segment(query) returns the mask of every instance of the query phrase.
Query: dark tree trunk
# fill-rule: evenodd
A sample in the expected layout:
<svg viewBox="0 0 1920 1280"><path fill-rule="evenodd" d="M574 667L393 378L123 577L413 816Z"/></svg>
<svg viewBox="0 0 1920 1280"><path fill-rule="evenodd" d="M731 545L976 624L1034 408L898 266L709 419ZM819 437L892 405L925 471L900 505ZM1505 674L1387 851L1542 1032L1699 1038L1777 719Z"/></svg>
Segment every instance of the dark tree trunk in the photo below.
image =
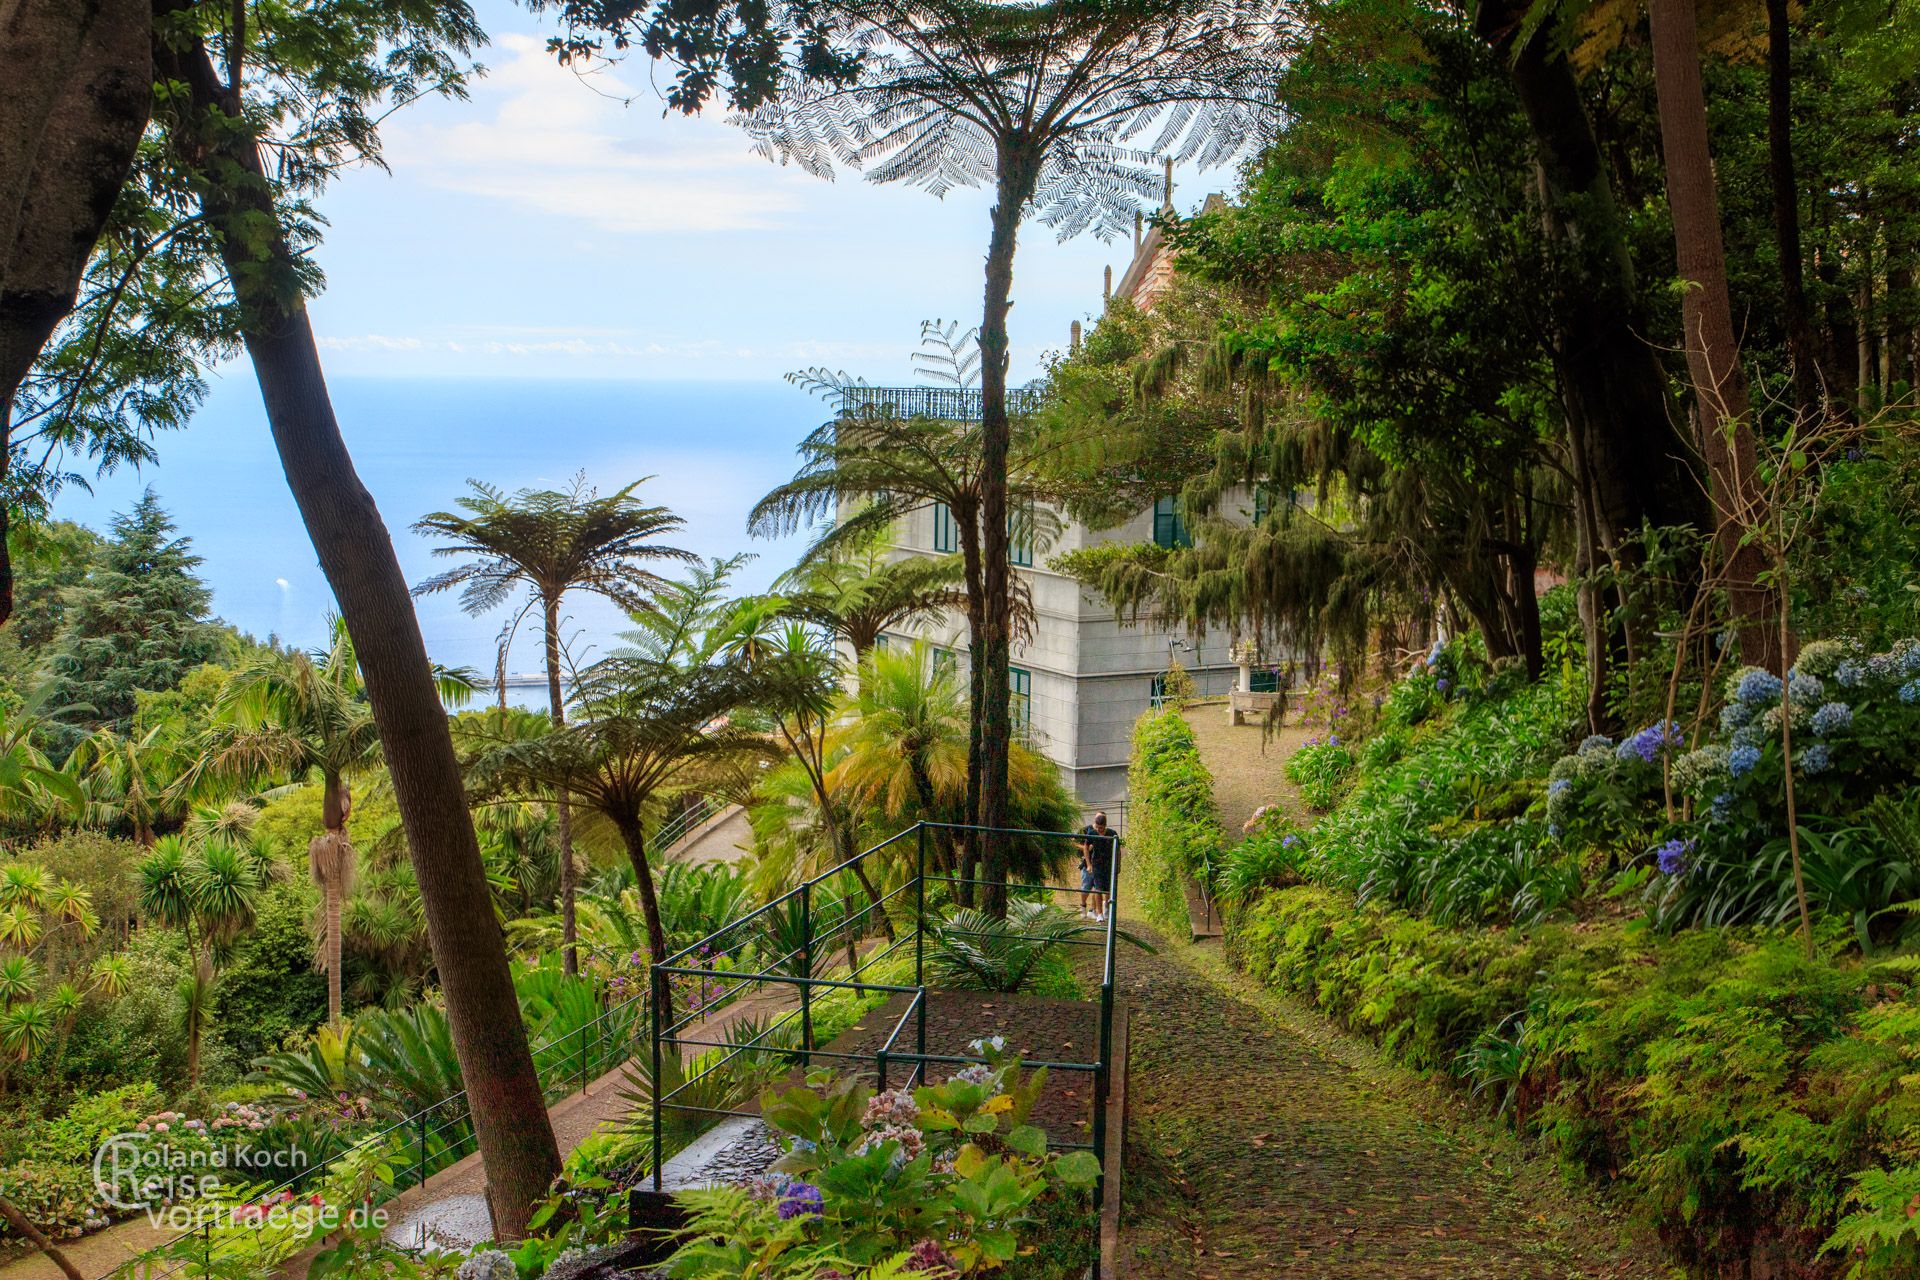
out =
<svg viewBox="0 0 1920 1280"><path fill-rule="evenodd" d="M1819 410L1823 383L1806 295L1800 228L1799 198L1792 144L1792 106L1791 29L1788 0L1766 0L1769 33L1768 54L1769 88L1768 115L1769 170L1776 247L1779 263L1784 326L1793 367L1793 386L1798 409L1804 416Z"/></svg>
<svg viewBox="0 0 1920 1280"><path fill-rule="evenodd" d="M960 534L969 639L969 699L967 780L962 822L968 828L979 825L981 790L984 773L982 743L986 697L985 668L981 657L985 625L985 588L980 545L978 509L969 502L955 505L952 513ZM970 830L960 838L961 885L955 886L957 903L971 907L976 897L974 881L978 879L981 841Z"/></svg>
<svg viewBox="0 0 1920 1280"><path fill-rule="evenodd" d="M656 887L652 878L644 831L638 815L627 817L615 817L615 823L627 852L636 877L636 886L648 935L650 965L656 966L664 962L668 953ZM659 993L660 1006L656 1012L662 1026L670 1025L673 1020L673 1008L670 982L652 984L652 989Z"/></svg>
<svg viewBox="0 0 1920 1280"><path fill-rule="evenodd" d="M47 1257L68 1280L87 1280L85 1276L65 1254L47 1238L43 1232L4 1196L0 1196L0 1219L4 1219L16 1233Z"/></svg>
<svg viewBox="0 0 1920 1280"><path fill-rule="evenodd" d="M1576 77L1549 23L1520 40L1529 6L1521 0L1486 0L1475 13L1476 30L1505 60L1533 140L1544 229L1554 252L1552 295L1554 361L1568 427L1583 572L1611 562L1631 571L1639 559L1631 540L1646 525L1700 525L1705 519L1693 448L1677 428L1658 357L1645 340L1625 231ZM1629 616L1591 584L1582 591L1581 613L1589 658L1589 721L1598 730L1610 720L1605 698L1611 661L1652 625L1648 619Z"/></svg>
<svg viewBox="0 0 1920 1280"><path fill-rule="evenodd" d="M0 11L0 174L0 481L5 480L11 453L11 417L18 390L59 323L71 312L89 258L104 231L133 162L152 105L152 12L146 0L22 0ZM11 511L0 502L0 625L12 617L13 573L7 541Z"/></svg>
<svg viewBox="0 0 1920 1280"><path fill-rule="evenodd" d="M1695 0L1653 0L1650 7L1653 57L1669 203L1674 227L1678 273L1684 284L1682 307L1686 359L1694 387L1701 442L1709 466L1717 542L1744 663L1784 670L1773 592L1762 582L1767 560L1755 536L1763 520L1750 399L1739 356L1726 276L1724 252L1699 59Z"/></svg>
<svg viewBox="0 0 1920 1280"><path fill-rule="evenodd" d="M993 916L1004 916L1007 904L1008 838L1001 832L1010 825L1009 760L1012 733L1010 698L1011 601L1010 590L1008 499L1011 433L1006 398L1009 351L1007 327L1018 227L1038 177L1039 158L1017 147L1002 147L998 157L997 201L991 216L991 235L986 261L983 313L979 336L982 398L981 445L981 524L982 634L975 658L983 683L979 823L986 828L980 879L986 882L983 906Z"/></svg>
<svg viewBox="0 0 1920 1280"><path fill-rule="evenodd" d="M199 175L203 212L221 237L223 257L243 307L242 328L285 475L356 648L408 843L486 1176L495 1229L502 1240L522 1236L532 1207L561 1169L558 1152L528 1042L442 705L406 584L379 511L358 478L334 416L307 313L292 286L294 256L278 229L270 185L253 132L229 114L230 98L199 39L175 47L163 44L154 51L164 77L187 86L187 97L173 103L168 124L177 152Z"/></svg>
<svg viewBox="0 0 1920 1280"><path fill-rule="evenodd" d="M578 976L576 897L576 871L574 863L570 806L566 788L556 788L556 820L559 849L558 883L562 922L563 950L563 971L568 977ZM544 647L551 721L557 731L565 725L565 710L560 671L559 602L557 597L543 601Z"/></svg>

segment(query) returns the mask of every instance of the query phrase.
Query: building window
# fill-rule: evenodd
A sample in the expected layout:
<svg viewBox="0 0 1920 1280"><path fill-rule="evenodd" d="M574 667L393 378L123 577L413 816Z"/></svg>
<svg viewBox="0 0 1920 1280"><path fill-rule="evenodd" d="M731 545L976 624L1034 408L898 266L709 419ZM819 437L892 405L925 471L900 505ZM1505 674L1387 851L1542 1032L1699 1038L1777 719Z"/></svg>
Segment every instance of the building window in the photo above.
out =
<svg viewBox="0 0 1920 1280"><path fill-rule="evenodd" d="M947 503L936 501L933 505L933 550L942 553L950 553L958 551L957 530L951 509Z"/></svg>
<svg viewBox="0 0 1920 1280"><path fill-rule="evenodd" d="M1017 512L1008 512L1009 563L1015 566L1030 567L1033 563L1033 543L1034 517L1032 507L1029 505Z"/></svg>
<svg viewBox="0 0 1920 1280"><path fill-rule="evenodd" d="M1017 667L1009 667L1010 717L1014 731L1024 734L1030 730L1032 714L1031 672Z"/></svg>
<svg viewBox="0 0 1920 1280"><path fill-rule="evenodd" d="M953 649L935 645L931 650L930 664L932 672L936 675L953 672L956 668L956 655Z"/></svg>
<svg viewBox="0 0 1920 1280"><path fill-rule="evenodd" d="M1155 501L1153 516L1153 535L1156 545L1169 549L1191 547L1192 541L1189 532L1180 514L1177 497L1165 497Z"/></svg>
<svg viewBox="0 0 1920 1280"><path fill-rule="evenodd" d="M879 653L888 653L892 646L892 637L883 632L875 635L874 650Z"/></svg>
<svg viewBox="0 0 1920 1280"><path fill-rule="evenodd" d="M1270 491L1266 485L1255 485L1254 492L1253 521L1257 525L1264 521L1272 506Z"/></svg>
<svg viewBox="0 0 1920 1280"><path fill-rule="evenodd" d="M1278 671L1272 667L1260 668L1256 667L1249 671L1249 687L1252 692L1268 693L1277 692L1280 686Z"/></svg>
<svg viewBox="0 0 1920 1280"><path fill-rule="evenodd" d="M1150 707L1154 709L1160 709L1166 702L1166 674L1162 673L1152 676L1150 684Z"/></svg>

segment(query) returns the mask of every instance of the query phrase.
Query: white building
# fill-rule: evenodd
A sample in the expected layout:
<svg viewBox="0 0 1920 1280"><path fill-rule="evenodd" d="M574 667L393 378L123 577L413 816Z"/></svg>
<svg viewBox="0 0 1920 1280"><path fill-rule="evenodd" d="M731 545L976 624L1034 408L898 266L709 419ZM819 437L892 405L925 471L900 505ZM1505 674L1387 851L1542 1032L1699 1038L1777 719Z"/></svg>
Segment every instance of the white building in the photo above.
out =
<svg viewBox="0 0 1920 1280"><path fill-rule="evenodd" d="M1177 656L1202 695L1222 695L1234 687L1239 671L1229 658L1227 637L1216 632L1203 640L1150 625L1127 625L1116 621L1111 605L1074 579L1046 567L1045 560L1058 553L1114 541L1170 540L1184 534L1168 501L1117 528L1095 532L1068 522L1039 556L1016 545L1014 571L1029 593L1034 613L1030 639L1014 639L1010 673L1014 719L1032 745L1059 765L1066 783L1086 809L1104 808L1116 816L1126 801L1126 774L1134 722L1154 703L1171 656ZM906 555L945 555L957 550L954 524L942 503L914 511L896 525L894 549ZM968 659L965 616L955 610L883 638L883 643L922 639L933 645L935 661L955 661L964 673Z"/></svg>
<svg viewBox="0 0 1920 1280"><path fill-rule="evenodd" d="M1071 790L1088 810L1103 808L1116 815L1126 804L1126 775L1133 725L1159 694L1170 658L1176 658L1192 677L1199 696L1222 696L1239 687L1272 689L1271 674L1235 665L1228 636L1216 631L1202 640L1186 632L1117 621L1111 604L1072 578L1047 568L1046 560L1060 553L1112 542L1180 545L1188 535L1171 495L1118 527L1095 531L1053 513L1060 530L1036 556L1032 547L1013 547L1014 571L1030 595L1034 617L1030 640L1015 639L1011 659L1013 713L1032 745L1058 764ZM1135 236L1134 256L1121 280L1120 293L1145 310L1171 280L1171 257L1155 227ZM957 527L942 503L916 510L895 525L893 548L900 555L948 555L958 550ZM934 621L918 623L884 640L906 643L919 638L933 645L936 661L955 661L964 672L968 658L965 616L955 609ZM978 392L902 390L900 410L970 418L978 415ZM1222 509L1252 508L1251 494L1230 495Z"/></svg>

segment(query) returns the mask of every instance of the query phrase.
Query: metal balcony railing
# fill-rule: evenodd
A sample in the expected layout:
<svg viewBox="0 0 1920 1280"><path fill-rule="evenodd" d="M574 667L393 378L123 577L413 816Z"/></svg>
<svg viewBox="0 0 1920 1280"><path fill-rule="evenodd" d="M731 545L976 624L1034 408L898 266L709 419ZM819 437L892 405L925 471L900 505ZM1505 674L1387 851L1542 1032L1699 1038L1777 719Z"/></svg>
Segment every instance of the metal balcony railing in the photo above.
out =
<svg viewBox="0 0 1920 1280"><path fill-rule="evenodd" d="M852 386L840 390L840 412L845 417L869 416L918 417L961 422L978 421L982 418L984 399L980 388L932 387L884 387ZM1006 401L1009 414L1030 414L1040 406L1044 393L1039 386L1007 388Z"/></svg>

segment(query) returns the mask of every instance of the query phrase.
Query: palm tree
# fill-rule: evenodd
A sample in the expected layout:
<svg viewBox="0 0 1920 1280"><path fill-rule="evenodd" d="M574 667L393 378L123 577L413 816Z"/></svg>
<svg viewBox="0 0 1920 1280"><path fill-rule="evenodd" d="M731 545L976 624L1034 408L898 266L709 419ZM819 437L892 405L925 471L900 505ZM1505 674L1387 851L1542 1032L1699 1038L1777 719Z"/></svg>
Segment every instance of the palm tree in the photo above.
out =
<svg viewBox="0 0 1920 1280"><path fill-rule="evenodd" d="M983 664L988 622L988 571L982 539L986 478L978 423L896 414L892 401L848 375L816 367L789 377L835 403L838 413L801 442L802 467L794 477L762 498L749 515L749 533L763 537L782 537L831 517L832 525L807 552L801 565L853 558L887 540L896 522L932 504L944 505L953 519L959 551L969 654L969 755L965 823L977 823L986 754L983 735L989 691L987 667ZM955 325L927 322L915 361L918 370L937 384L967 392L978 381L979 355L972 331L961 333ZM1008 471L1012 507L1023 512L1037 512L1042 488L1035 482L1045 450L1058 445L1044 440L1024 416L1012 426ZM1031 612L1017 582L1009 585L1016 622Z"/></svg>
<svg viewBox="0 0 1920 1280"><path fill-rule="evenodd" d="M655 801L701 766L770 751L767 737L737 718L739 711L779 698L782 673L710 657L691 657L681 648L679 660L666 660L638 651L615 654L583 672L577 689L582 718L539 739L500 742L472 760L468 776L477 791L503 798L542 788L563 789L615 829L630 859L647 928L649 954L656 965L667 957L667 943L648 851L646 820Z"/></svg>
<svg viewBox="0 0 1920 1280"><path fill-rule="evenodd" d="M238 936L253 925L263 888L257 862L247 851L216 842L191 851L179 836L161 837L136 870L140 909L157 923L183 931L191 959L191 970L177 986L183 1025L188 1041L188 1074L190 1087L198 1087L201 1046L220 967Z"/></svg>
<svg viewBox="0 0 1920 1280"><path fill-rule="evenodd" d="M863 864L855 859L855 824L830 786L830 733L837 710L837 664L829 643L819 632L799 620L780 617L784 602L775 597L743 602L721 630L725 652L753 669L775 674L780 697L760 707L771 714L775 734L784 745L793 764L803 772L812 791L820 823L839 864L849 868L872 904L871 925L877 925L891 939L892 927L882 908L883 897Z"/></svg>
<svg viewBox="0 0 1920 1280"><path fill-rule="evenodd" d="M964 572L959 557L890 559L877 540L834 557L806 559L776 582L774 590L784 598L786 613L828 630L850 648L855 664L862 661L884 632L940 613L948 607L965 607L965 593L957 588Z"/></svg>
<svg viewBox="0 0 1920 1280"><path fill-rule="evenodd" d="M953 664L932 662L926 646L918 644L905 651L874 651L864 661L836 742L840 755L832 781L900 826L917 820L950 821L962 811L966 781L967 743L966 712ZM954 875L959 863L955 856L943 872Z"/></svg>
<svg viewBox="0 0 1920 1280"><path fill-rule="evenodd" d="M100 825L123 821L132 830L136 842L151 849L155 839L155 824L176 814L178 797L168 792L184 763L172 726L160 723L138 737L101 729L76 745L68 766L80 774L79 781L88 794L87 822Z"/></svg>
<svg viewBox="0 0 1920 1280"><path fill-rule="evenodd" d="M556 728L566 721L561 676L561 606L567 591L579 590L605 597L631 613L649 613L664 582L649 566L670 560L695 561L694 554L657 541L681 529L685 522L662 506L647 506L635 496L644 478L602 498L580 474L568 491L523 489L508 497L498 489L470 479L471 494L456 500L461 513L435 512L416 521L414 531L446 539L449 545L434 547L434 556L473 558L418 584L413 591L419 596L461 587L461 608L475 616L492 611L526 588L530 596L502 632L500 668L519 624L536 606L541 612L550 715ZM575 904L576 880L567 794L557 794L565 973L577 974Z"/></svg>
<svg viewBox="0 0 1920 1280"><path fill-rule="evenodd" d="M329 1024L337 1026L342 1015L340 914L357 868L357 855L346 832L351 809L350 777L378 760L381 741L361 682L357 654L344 625L334 618L329 648L305 653L262 653L230 675L214 703L214 720L196 760L177 785L188 794L220 781L252 785L280 781L303 782L317 779L322 789L322 831L309 842L309 871L324 900L317 964L328 974ZM465 672L435 668L435 678L444 699L456 701L470 693L472 682Z"/></svg>
<svg viewBox="0 0 1920 1280"><path fill-rule="evenodd" d="M86 801L83 791L69 775L54 767L35 742L38 722L28 715L0 718L0 817L26 825L40 826L58 814L62 807L77 817L84 812Z"/></svg>

